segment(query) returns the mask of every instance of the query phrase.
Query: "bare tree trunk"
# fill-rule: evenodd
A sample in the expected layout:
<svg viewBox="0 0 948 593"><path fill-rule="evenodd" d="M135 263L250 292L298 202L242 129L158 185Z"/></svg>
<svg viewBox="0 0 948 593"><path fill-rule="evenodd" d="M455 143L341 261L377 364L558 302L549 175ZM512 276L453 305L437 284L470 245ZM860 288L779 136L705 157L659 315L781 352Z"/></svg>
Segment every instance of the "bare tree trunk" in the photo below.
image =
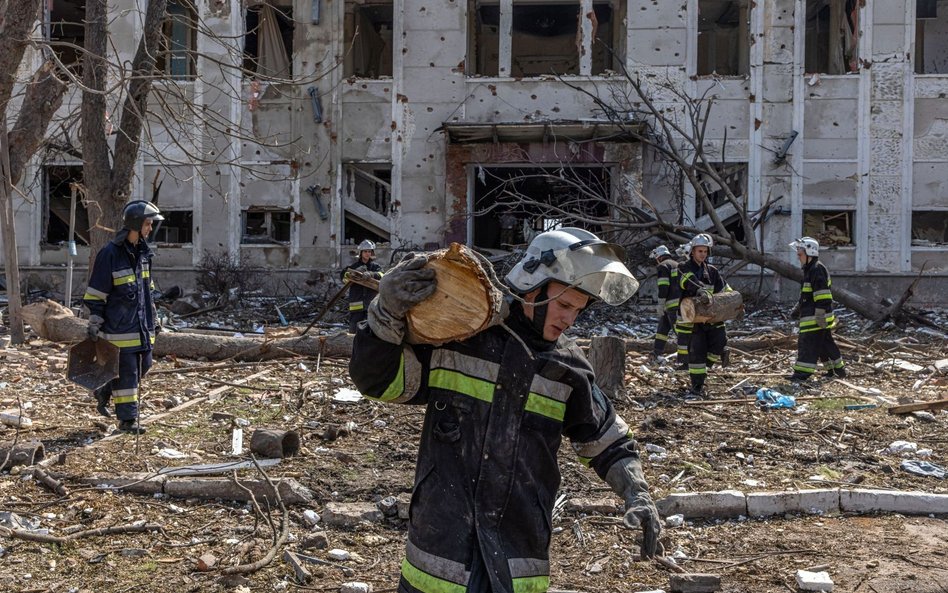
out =
<svg viewBox="0 0 948 593"><path fill-rule="evenodd" d="M16 185L21 178L26 166L42 142L52 117L62 104L67 85L55 75L55 62L47 61L38 69L29 85L27 85L24 105L28 105L29 109L21 109L14 127L9 133L10 176L12 185Z"/></svg>
<svg viewBox="0 0 948 593"><path fill-rule="evenodd" d="M0 30L0 113L5 114L8 102L12 94L17 72L28 42L29 33L42 5L42 1L34 0L21 0L6 3L5 12Z"/></svg>
<svg viewBox="0 0 948 593"><path fill-rule="evenodd" d="M615 336L596 336L591 339L588 354L588 359L595 373L596 383L608 396L613 397L624 387L626 346L623 339Z"/></svg>
<svg viewBox="0 0 948 593"><path fill-rule="evenodd" d="M11 343L18 345L23 343L25 339L24 328L21 310L22 306L18 262L13 204L13 186L11 182L7 132L6 116L0 115L4 117L0 122L0 227L3 237L4 266L6 274L6 289L8 301L8 309Z"/></svg>

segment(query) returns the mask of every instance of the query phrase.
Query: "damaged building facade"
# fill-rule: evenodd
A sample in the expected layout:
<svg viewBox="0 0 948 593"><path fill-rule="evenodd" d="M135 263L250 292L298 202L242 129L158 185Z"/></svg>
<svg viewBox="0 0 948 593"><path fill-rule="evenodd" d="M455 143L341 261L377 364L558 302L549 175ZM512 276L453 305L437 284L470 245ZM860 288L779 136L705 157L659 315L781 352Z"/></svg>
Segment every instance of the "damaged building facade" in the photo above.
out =
<svg viewBox="0 0 948 593"><path fill-rule="evenodd" d="M491 249L519 242L557 222L493 207L514 178L520 192L547 204L566 199L576 183L618 202L639 206L641 194L662 208L682 207L683 222L710 229L710 218L688 189L658 173L650 149L628 139L577 88L601 95L622 87L623 69L645 81L663 79L695 98L707 92L718 97L705 137L723 178L752 211L770 206L758 230L762 246L796 261L786 244L805 233L830 246L823 255L838 282L875 286L880 294L890 294L894 280L908 284L924 264L934 279L918 290L936 301L948 282L948 0L567 0L171 0L159 68L166 74L153 90L151 119L131 194L149 200L160 182L158 201L167 218L157 235L157 278L187 284L206 253L229 253L280 278L299 279L346 264L363 238L378 241L383 265L393 251L434 248L454 240ZM21 267L34 278L57 279L66 260L71 181L82 181L78 151L50 150L36 157L15 205ZM77 59L69 47L82 44L82 0L53 0L42 35L69 43L57 49L64 63ZM129 59L142 24L135 0L110 2L112 41ZM52 146L77 146L77 124L51 129ZM84 264L83 234L91 222L80 205L77 214L79 262ZM77 92L68 96L61 113L77 113ZM774 289L791 295L798 287L774 281ZM551 180L544 173L565 170L567 179ZM722 204L718 212L726 221L735 214Z"/></svg>

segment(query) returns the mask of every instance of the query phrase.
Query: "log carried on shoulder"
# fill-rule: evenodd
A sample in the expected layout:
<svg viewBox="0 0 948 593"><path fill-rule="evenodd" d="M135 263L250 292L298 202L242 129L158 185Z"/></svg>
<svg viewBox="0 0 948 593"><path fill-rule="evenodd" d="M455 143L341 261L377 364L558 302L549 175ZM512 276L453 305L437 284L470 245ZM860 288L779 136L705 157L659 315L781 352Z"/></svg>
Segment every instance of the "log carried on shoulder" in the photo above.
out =
<svg viewBox="0 0 948 593"><path fill-rule="evenodd" d="M737 291L728 291L713 294L710 304L702 304L692 297L686 297L681 299L679 311L680 320L687 323L716 323L734 319L742 315L744 310L741 293Z"/></svg>

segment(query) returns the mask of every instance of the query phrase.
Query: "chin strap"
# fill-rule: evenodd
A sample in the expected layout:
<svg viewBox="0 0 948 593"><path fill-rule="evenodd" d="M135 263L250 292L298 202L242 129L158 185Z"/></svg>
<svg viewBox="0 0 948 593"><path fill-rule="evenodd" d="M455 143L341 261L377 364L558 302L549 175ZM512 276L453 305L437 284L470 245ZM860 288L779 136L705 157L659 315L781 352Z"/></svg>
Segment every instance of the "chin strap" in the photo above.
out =
<svg viewBox="0 0 948 593"><path fill-rule="evenodd" d="M532 324L534 328L542 338L543 335L546 315L548 310L548 303L544 303L541 305L537 305L533 306L533 313ZM541 289L534 302L543 302L548 300L548 285L544 285Z"/></svg>

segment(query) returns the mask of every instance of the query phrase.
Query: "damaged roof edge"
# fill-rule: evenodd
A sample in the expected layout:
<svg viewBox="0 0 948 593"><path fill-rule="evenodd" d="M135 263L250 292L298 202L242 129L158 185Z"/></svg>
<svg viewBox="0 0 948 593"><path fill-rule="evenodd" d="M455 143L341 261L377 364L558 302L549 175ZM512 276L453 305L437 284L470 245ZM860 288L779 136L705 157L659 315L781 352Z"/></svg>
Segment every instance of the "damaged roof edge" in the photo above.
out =
<svg viewBox="0 0 948 593"><path fill-rule="evenodd" d="M489 123L467 122L444 122L439 130L447 132L448 141L455 144L470 143L543 142L555 139L574 141L588 141L592 140L622 142L636 141L636 136L641 133L644 124L634 120L620 122L605 120L587 120L563 120L540 122L503 122Z"/></svg>

